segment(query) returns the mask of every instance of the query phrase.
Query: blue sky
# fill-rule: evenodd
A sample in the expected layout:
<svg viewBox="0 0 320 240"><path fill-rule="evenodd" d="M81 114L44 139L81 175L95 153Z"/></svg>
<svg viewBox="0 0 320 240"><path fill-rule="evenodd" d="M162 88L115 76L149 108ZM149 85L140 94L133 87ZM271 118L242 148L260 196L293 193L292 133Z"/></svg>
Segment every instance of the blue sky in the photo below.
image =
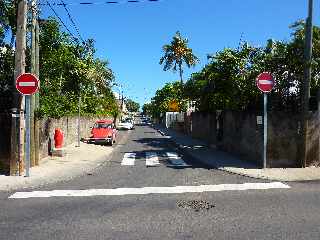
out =
<svg viewBox="0 0 320 240"><path fill-rule="evenodd" d="M226 47L237 47L242 34L243 39L255 45L264 45L267 39L289 40L291 31L288 26L298 19L304 19L307 14L307 0L161 0L157 2L150 2L143 0L139 3L134 3L82 5L76 4L82 2L91 2L100 3L104 0L64 0L65 3L74 3L67 7L79 28L83 38L95 38L97 51L96 56L109 61L110 65L116 76L116 81L122 84L125 95L142 104L150 99L157 89L161 88L165 83L179 79L178 73L174 73L170 71L164 72L159 64L159 60L162 55L162 46L170 41L175 32L179 30L183 36L189 38L189 45L200 59L200 65L184 72L184 79L188 78L192 72L199 71L207 62L206 58L207 54L216 52ZM76 33L62 6L54 6L56 11L72 32ZM314 24L320 25L320 0L315 0ZM53 15L52 11L46 6L41 6L43 16ZM51 0L50 2L60 2L60 0Z"/></svg>

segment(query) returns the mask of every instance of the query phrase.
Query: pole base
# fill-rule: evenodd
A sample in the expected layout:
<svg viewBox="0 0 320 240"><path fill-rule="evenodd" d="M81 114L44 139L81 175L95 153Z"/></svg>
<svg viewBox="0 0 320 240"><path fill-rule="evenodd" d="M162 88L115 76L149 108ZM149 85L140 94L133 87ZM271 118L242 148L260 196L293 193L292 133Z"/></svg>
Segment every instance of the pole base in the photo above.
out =
<svg viewBox="0 0 320 240"><path fill-rule="evenodd" d="M66 156L67 153L65 148L54 148L52 151L52 156L55 157L62 157Z"/></svg>

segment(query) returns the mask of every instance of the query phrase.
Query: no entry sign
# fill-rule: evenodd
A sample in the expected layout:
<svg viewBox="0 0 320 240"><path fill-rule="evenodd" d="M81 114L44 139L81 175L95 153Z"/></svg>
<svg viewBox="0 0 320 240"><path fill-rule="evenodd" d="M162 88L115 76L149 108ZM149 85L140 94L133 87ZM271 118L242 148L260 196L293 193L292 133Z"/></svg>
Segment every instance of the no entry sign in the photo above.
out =
<svg viewBox="0 0 320 240"><path fill-rule="evenodd" d="M263 145L263 168L266 168L267 166L267 139L268 139L267 135L268 133L267 128L268 124L267 117L267 93L271 91L273 89L274 85L274 80L271 74L267 72L263 72L257 77L256 82L257 87L264 93L264 108L263 127L264 136Z"/></svg>
<svg viewBox="0 0 320 240"><path fill-rule="evenodd" d="M34 75L29 73L27 73L20 75L16 80L16 88L21 94L26 95L31 95L37 92L39 87L39 82L38 78Z"/></svg>
<svg viewBox="0 0 320 240"><path fill-rule="evenodd" d="M256 82L257 86L262 92L266 93L270 92L273 88L274 84L274 80L271 74L267 72L263 72L257 77Z"/></svg>

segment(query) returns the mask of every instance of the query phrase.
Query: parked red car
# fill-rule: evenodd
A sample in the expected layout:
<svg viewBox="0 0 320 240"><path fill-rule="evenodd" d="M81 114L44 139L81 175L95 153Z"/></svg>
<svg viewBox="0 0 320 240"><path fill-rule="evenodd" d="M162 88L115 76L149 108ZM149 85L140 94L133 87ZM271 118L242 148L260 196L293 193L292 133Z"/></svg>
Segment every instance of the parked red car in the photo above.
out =
<svg viewBox="0 0 320 240"><path fill-rule="evenodd" d="M112 120L100 120L96 121L91 131L91 136L89 140L90 142L99 143L104 143L108 144L112 146L116 141L117 133L117 129L116 131L115 125Z"/></svg>

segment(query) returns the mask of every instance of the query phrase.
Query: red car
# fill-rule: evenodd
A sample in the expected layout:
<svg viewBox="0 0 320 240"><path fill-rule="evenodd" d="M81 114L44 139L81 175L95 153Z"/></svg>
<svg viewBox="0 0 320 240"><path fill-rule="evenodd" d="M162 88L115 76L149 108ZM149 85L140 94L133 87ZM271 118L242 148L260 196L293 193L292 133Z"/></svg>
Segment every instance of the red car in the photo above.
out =
<svg viewBox="0 0 320 240"><path fill-rule="evenodd" d="M90 142L99 143L104 143L108 144L112 146L115 141L116 141L117 131L115 127L115 125L112 120L100 120L96 121L91 131L91 136L89 140Z"/></svg>

